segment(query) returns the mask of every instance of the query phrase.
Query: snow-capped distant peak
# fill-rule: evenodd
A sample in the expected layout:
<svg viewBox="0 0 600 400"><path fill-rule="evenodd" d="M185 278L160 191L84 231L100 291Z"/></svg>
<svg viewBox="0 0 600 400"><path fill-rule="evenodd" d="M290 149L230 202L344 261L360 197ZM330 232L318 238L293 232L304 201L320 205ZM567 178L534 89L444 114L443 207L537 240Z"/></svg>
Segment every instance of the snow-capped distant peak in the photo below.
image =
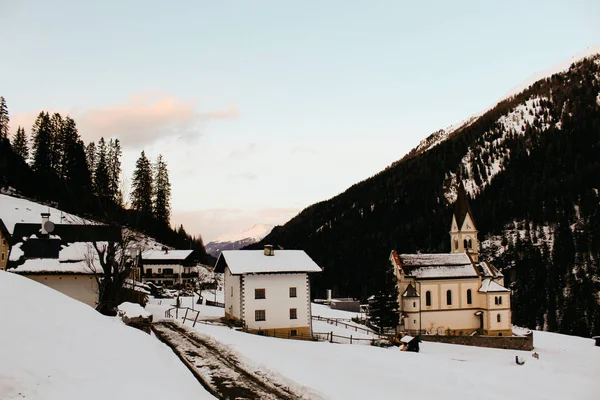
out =
<svg viewBox="0 0 600 400"><path fill-rule="evenodd" d="M251 227L247 229L234 233L225 234L217 238L214 242L233 242L240 241L246 239L252 239L257 242L261 240L270 233L274 226L266 224L256 224Z"/></svg>

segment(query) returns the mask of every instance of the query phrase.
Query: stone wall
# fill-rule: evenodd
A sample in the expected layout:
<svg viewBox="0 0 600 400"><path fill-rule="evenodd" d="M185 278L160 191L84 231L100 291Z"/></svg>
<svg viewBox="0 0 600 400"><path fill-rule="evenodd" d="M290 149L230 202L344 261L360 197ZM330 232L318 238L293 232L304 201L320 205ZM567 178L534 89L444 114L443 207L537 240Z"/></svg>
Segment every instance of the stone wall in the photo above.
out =
<svg viewBox="0 0 600 400"><path fill-rule="evenodd" d="M453 336L431 335L422 335L421 337L423 341L443 343L464 345L482 347L530 351L534 349L533 340L533 335L531 334L526 336Z"/></svg>

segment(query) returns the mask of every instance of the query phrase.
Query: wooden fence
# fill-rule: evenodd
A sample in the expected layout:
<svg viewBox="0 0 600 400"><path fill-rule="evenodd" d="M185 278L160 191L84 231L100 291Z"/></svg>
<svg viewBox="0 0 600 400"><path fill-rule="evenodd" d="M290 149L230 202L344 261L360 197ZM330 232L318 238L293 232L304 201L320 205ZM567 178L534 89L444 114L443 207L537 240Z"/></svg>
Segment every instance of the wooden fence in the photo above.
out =
<svg viewBox="0 0 600 400"><path fill-rule="evenodd" d="M216 301L212 301L207 299L206 298L205 303L208 306L213 306L223 308L225 308L225 303L221 303Z"/></svg>
<svg viewBox="0 0 600 400"><path fill-rule="evenodd" d="M342 326L346 329L350 330L354 330L356 332L363 332L374 336L379 338L383 336L369 329L356 326L342 321L349 321L346 319L340 319L328 318L317 316L312 317L313 320L324 321L336 326Z"/></svg>

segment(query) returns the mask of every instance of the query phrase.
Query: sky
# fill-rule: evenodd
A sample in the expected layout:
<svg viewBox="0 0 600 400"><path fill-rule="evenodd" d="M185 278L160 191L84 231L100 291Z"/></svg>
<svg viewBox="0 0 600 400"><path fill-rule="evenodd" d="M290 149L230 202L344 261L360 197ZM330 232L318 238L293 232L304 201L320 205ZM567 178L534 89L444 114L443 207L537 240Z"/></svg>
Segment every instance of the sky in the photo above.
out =
<svg viewBox="0 0 600 400"><path fill-rule="evenodd" d="M72 115L85 142L116 136L122 141L124 189L128 188L135 161L143 150L154 160L159 153L167 160L172 186L172 222L209 242L221 235L245 229L256 223L283 224L307 206L330 198L392 164L434 131L463 120L490 107L519 82L600 42L600 1L431 1L415 2L393 1L156 1L0 0L0 24L3 34L0 68L0 94L6 98L13 132L21 124L29 131L36 115L42 110Z"/></svg>

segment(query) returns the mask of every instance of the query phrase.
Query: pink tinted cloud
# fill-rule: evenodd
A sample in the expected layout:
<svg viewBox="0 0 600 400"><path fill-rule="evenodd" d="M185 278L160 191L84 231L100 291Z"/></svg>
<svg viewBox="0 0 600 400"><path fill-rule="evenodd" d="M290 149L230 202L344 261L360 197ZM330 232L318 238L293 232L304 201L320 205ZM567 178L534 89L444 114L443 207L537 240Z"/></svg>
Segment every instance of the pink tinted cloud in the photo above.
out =
<svg viewBox="0 0 600 400"><path fill-rule="evenodd" d="M202 112L197 111L196 103L192 101L184 101L168 95L134 95L125 103L103 107L79 110L73 110L69 112L58 110L63 116L70 114L77 124L80 133L85 141L96 141L101 137L118 137L124 147L131 147L138 148L155 142L163 138L172 138L191 139L200 136L202 124L212 119L234 119L240 114L236 107L231 107L221 110ZM24 126L29 130L39 112L28 112L11 117L11 125L15 131L18 124Z"/></svg>

